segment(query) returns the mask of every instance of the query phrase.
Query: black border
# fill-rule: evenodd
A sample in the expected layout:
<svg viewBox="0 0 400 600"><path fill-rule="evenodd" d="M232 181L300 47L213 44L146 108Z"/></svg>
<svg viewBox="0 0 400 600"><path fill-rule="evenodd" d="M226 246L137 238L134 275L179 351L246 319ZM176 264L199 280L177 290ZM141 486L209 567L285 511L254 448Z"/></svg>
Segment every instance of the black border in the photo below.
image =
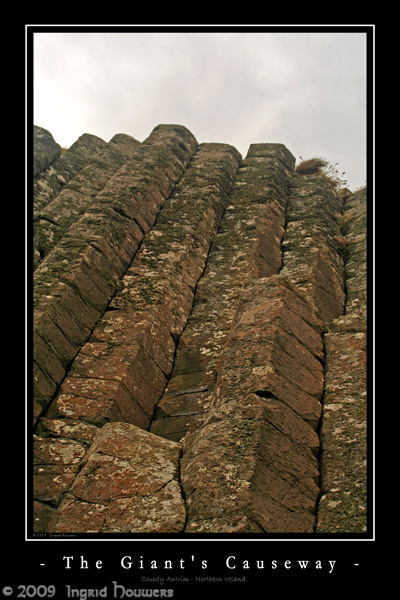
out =
<svg viewBox="0 0 400 600"><path fill-rule="evenodd" d="M183 597L195 585L200 592L208 594L221 592L222 587L231 594L234 590L246 594L252 586L266 585L278 580L297 585L327 576L330 582L341 580L345 577L359 588L373 576L378 559L375 536L374 409L373 335L374 233L373 209L374 199L374 81L375 25L369 25L211 25L25 25L26 51L26 187L28 199L32 190L33 112L33 33L48 32L101 32L105 33L158 32L231 32L278 33L325 32L366 33L367 55L367 189L368 215L368 386L369 392L368 425L368 528L366 534L317 534L305 536L301 534L281 535L239 534L174 534L94 535L90 534L34 536L29 525L32 521L29 500L32 491L29 464L31 453L30 430L31 416L30 411L31 351L31 319L32 277L30 255L30 225L32 217L29 201L26 208L27 230L27 273L26 296L27 314L26 351L27 399L26 478L24 496L26 511L26 531L22 530L21 523L25 508L15 513L18 503L11 507L9 524L12 530L13 550L7 554L2 582L16 593L17 586L22 584L49 585L58 581L56 598L63 597L61 582L86 588L94 587L98 590L105 585L110 595L113 580L128 588L160 587L160 583L143 582L142 577L176 577L179 581L169 584L174 590L174 597ZM210 577L219 578L246 576L246 582L224 582L207 580L203 586L195 577ZM295 565L297 560L308 560L316 566L318 559L322 561L322 569L304 570ZM245 559L254 564L256 560L265 560L265 569L244 569L240 567ZM21 573L11 577L15 564L23 565L30 577L21 579ZM123 569L120 563L123 556L132 556L133 569ZM236 556L237 569L228 569L225 563L227 556ZM324 567L330 559L337 561L332 574ZM165 560L172 560L172 570L160 568ZM73 556L72 569L66 569L66 556ZM88 563L89 569L79 568L80 556ZM201 560L207 560L208 569L202 570ZM151 560L157 561L158 569L151 569ZM97 570L95 563L102 560L103 568ZM139 569L142 556L145 569ZM272 560L278 561L276 569L272 567ZM291 561L290 569L285 566L285 561Z"/></svg>

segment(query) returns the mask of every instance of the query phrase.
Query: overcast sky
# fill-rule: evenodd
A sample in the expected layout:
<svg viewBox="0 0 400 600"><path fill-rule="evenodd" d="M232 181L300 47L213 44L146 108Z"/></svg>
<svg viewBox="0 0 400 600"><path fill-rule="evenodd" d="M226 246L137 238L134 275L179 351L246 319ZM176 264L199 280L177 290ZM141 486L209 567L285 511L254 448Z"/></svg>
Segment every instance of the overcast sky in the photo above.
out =
<svg viewBox="0 0 400 600"><path fill-rule="evenodd" d="M318 156L338 165L352 191L366 182L366 34L362 32L292 32L236 32L207 31L197 32L131 32L98 33L88 27L78 32L34 32L34 124L48 129L60 146L69 147L82 133L93 133L108 142L115 133L127 133L142 142L160 122L185 125L200 142L221 142L233 144L244 157L251 143L276 142L285 144L297 160Z"/></svg>

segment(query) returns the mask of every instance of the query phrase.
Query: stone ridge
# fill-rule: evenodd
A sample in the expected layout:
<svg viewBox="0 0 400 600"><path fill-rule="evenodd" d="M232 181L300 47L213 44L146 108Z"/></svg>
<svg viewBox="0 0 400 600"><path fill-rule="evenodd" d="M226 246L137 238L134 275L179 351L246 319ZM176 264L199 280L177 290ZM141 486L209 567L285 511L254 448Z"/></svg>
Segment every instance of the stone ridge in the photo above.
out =
<svg viewBox="0 0 400 600"><path fill-rule="evenodd" d="M111 139L109 143L96 144L96 149L100 146L99 151L94 153L85 136L84 154L83 160L89 160L88 164L82 163L82 158L78 163L76 156L81 149L78 145L82 140L83 136L57 161L51 166L51 173L47 178L47 185L45 189L52 189L47 198L48 202L44 205L43 192L39 198L41 202L41 208L36 210L34 218L34 239L35 267L57 244L64 236L70 226L78 220L81 215L85 213L96 197L109 181L133 154L140 142L129 136L118 134ZM72 154L74 158L74 169L69 169L69 181L65 173L65 164ZM44 176L37 181L43 191ZM61 177L63 182L62 188L59 184Z"/></svg>
<svg viewBox="0 0 400 600"><path fill-rule="evenodd" d="M70 532L79 533L83 531L125 533L136 531L147 533L180 532L184 526L186 514L184 501L180 493L179 471L180 445L148 433L137 427L119 422L104 425L89 451L85 455L83 465L72 486L69 493L65 495L52 526L55 532Z"/></svg>
<svg viewBox="0 0 400 600"><path fill-rule="evenodd" d="M225 346L219 366L218 382L209 413L202 426L195 431L188 440L182 463L182 482L188 505L187 532L231 532L254 531L294 533L313 531L315 502L318 496L318 467L315 453L318 448L317 436L306 420L318 420L323 386L322 366L317 356L322 354L322 340L317 331L309 326L314 317L308 304L288 280L279 275L255 280L243 290L235 324L231 329L229 343ZM287 304L296 306L296 311L287 311Z"/></svg>
<svg viewBox="0 0 400 600"><path fill-rule="evenodd" d="M343 213L342 224L346 252L344 270L346 293L346 302L344 314L328 324L324 337L325 351L325 389L320 433L321 445L320 467L321 471L321 494L317 514L317 532L341 532L352 533L366 530L367 518L367 342L366 324L367 320L367 283L366 270L367 238L366 233L367 205L366 189L356 192L347 199Z"/></svg>
<svg viewBox="0 0 400 600"><path fill-rule="evenodd" d="M46 169L38 174L34 181L34 191L33 198L34 218L36 218L37 212L45 207L61 190L70 180L76 176L79 172L92 157L107 144L95 135L83 134L69 149L62 154Z"/></svg>
<svg viewBox="0 0 400 600"><path fill-rule="evenodd" d="M197 150L197 143L192 134L182 127L159 126L136 150L131 158L105 186L81 217L71 225L60 242L36 269L34 276L34 301L35 373L34 377L35 397L34 419L49 405L77 353L88 338L94 326L106 309L142 241L144 234L152 228L162 205L183 173L192 155Z"/></svg>
<svg viewBox="0 0 400 600"><path fill-rule="evenodd" d="M283 243L283 265L281 273L286 274L304 293L322 322L328 322L343 314L345 299L343 279L343 261L338 251L338 239L340 235L338 216L343 211L343 202L326 180L322 177L305 177L296 174L292 181L291 199L287 214L285 235Z"/></svg>
<svg viewBox="0 0 400 600"><path fill-rule="evenodd" d="M217 234L213 240L205 271L197 286L195 304L178 345L172 374L162 398L159 403L150 431L177 441L198 424L207 410L214 390L219 362L236 314L241 291L246 282L260 276L267 276L278 272L281 265L281 240L284 232L285 212L290 178L294 167L294 158L281 144L257 144L250 147L247 157L242 161Z"/></svg>
<svg viewBox="0 0 400 600"><path fill-rule="evenodd" d="M60 145L56 143L50 132L39 126L34 126L33 131L33 177L35 178L42 174L61 154L61 149Z"/></svg>
<svg viewBox="0 0 400 600"><path fill-rule="evenodd" d="M335 191L322 175L300 176L295 170L295 157L280 143L253 143L244 158L229 144L199 142L181 125L158 125L142 143L125 134L117 134L108 143L86 133L64 154L48 131L34 127L34 212L33 419L34 427L32 532L108 537L133 533L173 535L361 534L367 531L366 394L366 189L344 195Z"/></svg>

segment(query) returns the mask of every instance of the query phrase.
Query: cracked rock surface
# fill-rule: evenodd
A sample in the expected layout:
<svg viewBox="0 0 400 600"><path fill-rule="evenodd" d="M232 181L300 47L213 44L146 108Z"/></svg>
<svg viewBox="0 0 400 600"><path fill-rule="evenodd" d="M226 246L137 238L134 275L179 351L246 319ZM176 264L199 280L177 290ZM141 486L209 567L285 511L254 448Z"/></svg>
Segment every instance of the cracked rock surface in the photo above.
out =
<svg viewBox="0 0 400 600"><path fill-rule="evenodd" d="M64 154L49 132L37 126L34 132L34 220L32 421L33 427L33 532L108 536L133 533L198 535L207 534L315 534L358 533L367 531L367 419L366 252L367 190L339 194L322 175L301 175L295 171L295 158L281 143L253 143L244 159L230 144L198 143L192 133L181 125L158 125L142 143L123 133L106 142L86 133Z"/></svg>
<svg viewBox="0 0 400 600"><path fill-rule="evenodd" d="M180 444L150 434L133 425L122 423L111 423L104 426L85 456L81 470L69 492L65 496L59 507L53 527L55 532L130 532L135 531L150 532L178 532L183 529L186 517L185 504L182 496L179 479Z"/></svg>

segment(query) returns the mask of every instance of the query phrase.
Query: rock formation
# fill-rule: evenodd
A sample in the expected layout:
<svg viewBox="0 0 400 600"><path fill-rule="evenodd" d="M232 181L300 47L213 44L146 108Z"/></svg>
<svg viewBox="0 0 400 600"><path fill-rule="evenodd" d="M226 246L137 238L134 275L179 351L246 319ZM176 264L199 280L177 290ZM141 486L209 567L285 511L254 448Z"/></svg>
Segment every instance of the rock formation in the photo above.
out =
<svg viewBox="0 0 400 600"><path fill-rule="evenodd" d="M141 533L174 534L362 533L367 530L366 333L366 188L353 193L338 193L323 174L302 175L296 172L294 156L280 143L251 144L245 159L229 144L199 142L181 125L158 125L142 143L123 133L106 142L86 133L63 154L48 131L34 127L33 244L33 456L33 511L30 517L33 532L90 534Z"/></svg>

